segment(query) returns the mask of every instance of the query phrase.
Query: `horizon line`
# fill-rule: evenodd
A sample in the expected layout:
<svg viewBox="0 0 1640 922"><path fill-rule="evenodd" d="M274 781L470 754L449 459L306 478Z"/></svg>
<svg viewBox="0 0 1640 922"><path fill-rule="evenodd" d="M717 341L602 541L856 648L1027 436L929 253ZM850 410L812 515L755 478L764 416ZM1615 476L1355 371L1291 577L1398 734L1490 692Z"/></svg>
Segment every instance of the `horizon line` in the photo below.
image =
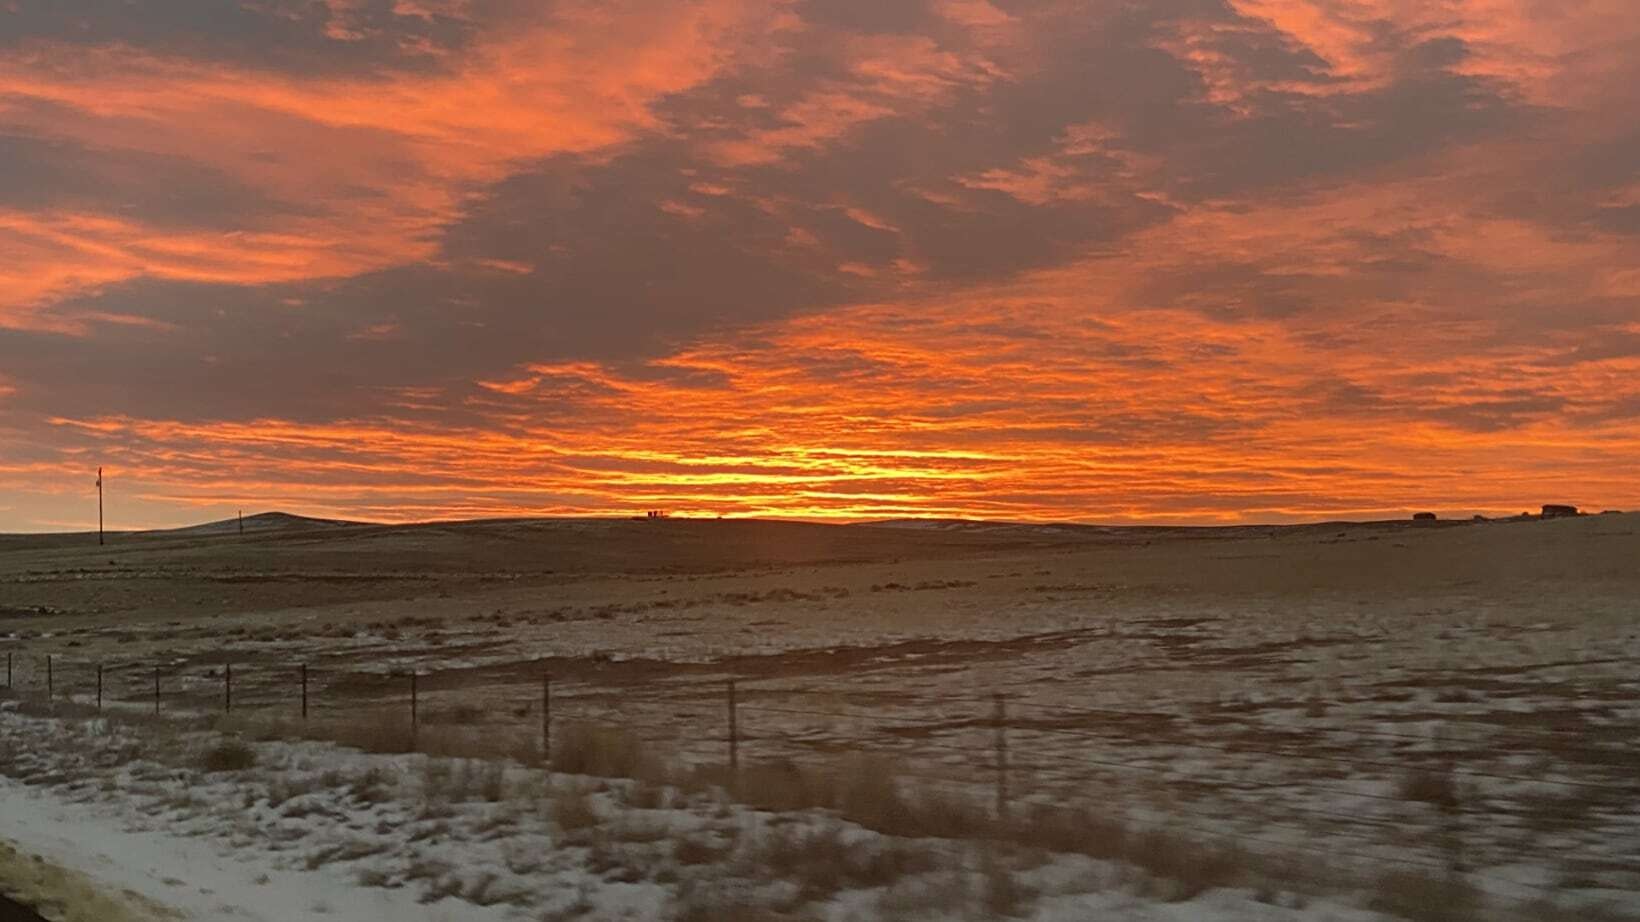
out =
<svg viewBox="0 0 1640 922"><path fill-rule="evenodd" d="M324 525L390 528L510 522L583 521L710 522L719 521L781 523L848 527L920 522L1003 526L1132 529L1181 529L1292 528L1332 525L1360 525L1409 523L1426 511L1403 512L1393 517L1322 517L1275 521L1215 522L1211 523L1118 521L1114 522L1066 519L996 518L973 516L908 515L852 519L823 516L772 516L679 512L651 519L642 513L611 513L504 515L418 519L397 521L329 517L272 509L244 515L244 521L280 516ZM137 536L237 524L236 516L177 525L105 529L105 535ZM1518 513L1451 512L1444 514L1433 510L1437 522L1451 524L1543 518L1541 512L1525 511ZM0 530L0 537L69 536L98 534L95 527L66 527L58 530L9 532ZM1579 516L1625 514L1623 509L1576 507Z"/></svg>

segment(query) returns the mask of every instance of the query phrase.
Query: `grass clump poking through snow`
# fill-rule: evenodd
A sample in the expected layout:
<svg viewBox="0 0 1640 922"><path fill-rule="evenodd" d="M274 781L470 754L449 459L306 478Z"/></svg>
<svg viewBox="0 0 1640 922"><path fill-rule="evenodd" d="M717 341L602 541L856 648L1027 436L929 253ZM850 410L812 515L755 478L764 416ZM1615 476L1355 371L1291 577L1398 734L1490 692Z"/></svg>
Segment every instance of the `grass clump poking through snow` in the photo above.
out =
<svg viewBox="0 0 1640 922"><path fill-rule="evenodd" d="M1371 900L1371 908L1413 922L1468 922L1488 918L1481 893L1457 875L1442 876L1408 871L1394 871L1381 876Z"/></svg>
<svg viewBox="0 0 1640 922"><path fill-rule="evenodd" d="M1058 852L1081 854L1092 858L1122 862L1145 872L1153 879L1146 888L1170 900L1185 900L1215 888L1261 883L1261 868L1270 863L1229 844L1206 844L1184 832L1176 832L1166 829L1131 829L1124 818L1091 810L1056 806L1036 806L1019 818L1006 832L1009 840Z"/></svg>
<svg viewBox="0 0 1640 922"><path fill-rule="evenodd" d="M1457 786L1451 771L1434 771L1420 769L1410 771L1403 775L1398 785L1398 795L1405 800L1424 803L1446 810L1458 808L1460 799Z"/></svg>
<svg viewBox="0 0 1640 922"><path fill-rule="evenodd" d="M422 766L422 791L425 801L436 804L460 804L476 802L499 803L507 797L505 765L499 762L480 760L430 758Z"/></svg>
<svg viewBox="0 0 1640 922"><path fill-rule="evenodd" d="M770 811L829 810L861 826L883 834L905 837L965 838L989 836L996 830L987 812L969 800L945 795L926 787L914 792L889 760L863 756L825 767L808 767L785 761L749 765L726 783L738 800Z"/></svg>
<svg viewBox="0 0 1640 922"><path fill-rule="evenodd" d="M559 829L567 833L579 832L599 825L601 818L593 806L589 792L579 789L556 790L552 800L551 812L553 820Z"/></svg>
<svg viewBox="0 0 1640 922"><path fill-rule="evenodd" d="M65 922L140 922L171 917L167 911L134 893L115 894L102 892L91 880L76 872L49 863L39 856L26 854L4 843L0 843L0 891L38 910L42 917Z"/></svg>
<svg viewBox="0 0 1640 922"><path fill-rule="evenodd" d="M200 766L204 772L228 772L248 770L256 765L256 754L248 745L236 739L227 739L216 743L205 751L201 757Z"/></svg>
<svg viewBox="0 0 1640 922"><path fill-rule="evenodd" d="M798 828L788 825L770 828L737 857L748 877L766 876L798 885L806 899L819 900L845 889L871 889L885 887L908 875L935 870L935 857L931 850L848 829L832 823L816 827Z"/></svg>
<svg viewBox="0 0 1640 922"><path fill-rule="evenodd" d="M858 756L825 764L747 763L733 778L720 769L687 769L681 756L655 749L625 731L591 726L567 727L557 737L559 776L532 764L420 754L387 758L312 743L247 745L242 734L177 727L137 733L118 718L71 722L49 719L0 721L0 752L34 753L33 762L0 771L26 780L62 778L59 762L41 754L87 746L110 771L137 758L125 739L146 739L132 778L100 788L140 811L202 816L225 797L305 857L305 869L328 868L366 887L407 888L420 900L527 907L531 918L567 919L588 913L586 901L555 890L566 868L582 873L590 895L614 888L650 887L665 919L813 919L827 906L845 905L887 919L1055 917L1065 899L1100 893L1138 902L1184 902L1214 890L1211 901L1237 901L1282 912L1312 904L1316 895L1344 893L1404 922L1545 922L1558 916L1503 914L1459 877L1373 874L1317 861L1314 854L1280 856L1239 850L1222 835L1207 841L1187 828L1132 823L1121 811L1016 801L1003 819L990 816L987 792L926 784L886 759ZM1447 780L1404 788L1409 800L1439 803ZM208 777L194 775L178 790L175 768L202 768Z"/></svg>
<svg viewBox="0 0 1640 922"><path fill-rule="evenodd" d="M648 751L643 741L633 734L614 728L578 722L565 725L554 732L552 766L553 770L561 773L625 778L648 779L661 777L660 764Z"/></svg>

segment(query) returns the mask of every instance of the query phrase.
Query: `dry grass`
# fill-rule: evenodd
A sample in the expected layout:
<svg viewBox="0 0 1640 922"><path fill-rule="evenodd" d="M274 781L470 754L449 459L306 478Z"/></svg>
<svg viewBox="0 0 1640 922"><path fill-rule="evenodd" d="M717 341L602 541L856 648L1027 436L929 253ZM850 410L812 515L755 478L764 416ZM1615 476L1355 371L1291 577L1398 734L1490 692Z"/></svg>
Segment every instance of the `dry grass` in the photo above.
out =
<svg viewBox="0 0 1640 922"><path fill-rule="evenodd" d="M775 827L766 831L738 853L735 860L748 878L759 879L773 878L799 885L805 899L820 899L844 889L869 889L887 886L910 874L924 873L936 869L939 859L933 848L873 837L848 836L839 824L831 823L811 828Z"/></svg>
<svg viewBox="0 0 1640 922"><path fill-rule="evenodd" d="M1323 878L1313 862L1258 855L1205 843L1181 830L1135 830L1120 814L1072 808L1017 805L1012 819L999 822L975 801L909 782L888 759L857 757L820 767L781 762L748 764L733 779L718 769L684 773L633 734L586 723L556 727L554 770L582 775L637 780L605 786L621 809L649 810L682 802L703 791L778 813L818 810L889 838L867 836L838 821L816 827L778 824L759 835L720 843L718 835L685 837L667 847L661 827L611 826L588 785L509 788L506 765L492 756L517 750L506 741L482 740L463 728L423 728L419 748L463 753L463 758L427 758L420 788L430 819L460 804L534 797L568 841L608 848L655 844L681 868L728 864L750 879L778 880L796 887L803 901L821 900L843 890L880 890L887 904L932 908L958 903L995 919L1026 912L1032 899L1002 857L1043 851L1081 854L1133 867L1137 891L1159 899L1184 900L1221 886L1333 893L1360 884L1359 874ZM256 766L255 751L240 738L316 737L373 752L402 752L409 730L388 720L259 721L251 717L199 720L120 713L103 717L146 726L144 748L160 759L191 758L206 772L242 771ZM1373 907L1413 922L1467 922L1499 918L1462 879L1394 873L1372 883ZM285 777L269 784L269 801L294 817L310 807L301 795L317 786L344 788L357 802L378 803L404 795L405 787L389 770L375 770L308 778L305 791ZM733 895L697 893L682 905L697 918L782 918L789 905L768 906ZM1409 801L1451 808L1461 795L1449 772L1412 771L1401 778L1397 793ZM445 874L426 879L424 897L452 895L473 901L510 901L511 896L461 884ZM234 733L200 752L197 733L202 725ZM981 860L960 873L962 847L916 839L968 842ZM356 857L333 850L308 856L323 863ZM949 881L931 889L926 883L948 875L965 882L960 889Z"/></svg>
<svg viewBox="0 0 1640 922"><path fill-rule="evenodd" d="M928 787L912 792L893 764L885 759L861 756L830 766L801 766L789 761L755 764L743 769L729 784L738 801L772 811L824 809L879 833L910 838L961 838L991 835L995 825L986 812L967 799L947 795Z"/></svg>
<svg viewBox="0 0 1640 922"><path fill-rule="evenodd" d="M988 918L1013 918L1023 915L1032 897L1020 884L1010 869L1005 866L991 850L987 849L981 853L981 875L983 883L981 893L981 903Z"/></svg>
<svg viewBox="0 0 1640 922"><path fill-rule="evenodd" d="M795 917L772 910L754 895L741 887L688 883L681 889L678 899L678 910L674 918L678 922L785 922Z"/></svg>
<svg viewBox="0 0 1640 922"><path fill-rule="evenodd" d="M422 768L422 791L424 800L430 803L460 804L481 801L491 803L499 803L508 797L504 763L483 760L428 758Z"/></svg>
<svg viewBox="0 0 1640 922"><path fill-rule="evenodd" d="M595 827L601 822L601 818L591 801L591 796L588 791L576 789L555 792L551 804L551 813L554 823L563 831L568 833L579 832Z"/></svg>
<svg viewBox="0 0 1640 922"><path fill-rule="evenodd" d="M1445 810L1455 810L1460 804L1460 796L1456 782L1450 770L1414 769L1403 774L1397 785L1397 795L1406 800L1429 804Z"/></svg>
<svg viewBox="0 0 1640 922"><path fill-rule="evenodd" d="M666 773L662 769L662 763L649 752L646 744L634 735L614 728L574 721L554 728L552 762L552 770L563 773L607 777L663 780Z"/></svg>
<svg viewBox="0 0 1640 922"><path fill-rule="evenodd" d="M218 772L243 771L252 768L256 763L256 754L249 746L237 739L225 739L208 748L200 758L200 769L206 773Z"/></svg>
<svg viewBox="0 0 1640 922"><path fill-rule="evenodd" d="M307 720L251 714L233 714L210 719L209 724L213 729L260 741L303 739L328 742L374 754L398 754L417 751L434 757L496 760L508 759L531 764L539 757L535 741L519 729L419 722L413 732L407 715L398 709L383 711L355 713L344 716L322 716Z"/></svg>
<svg viewBox="0 0 1640 922"><path fill-rule="evenodd" d="M118 894L103 892L82 875L50 864L38 857L24 854L0 842L0 890L27 905L36 907L44 917L62 922L141 922L171 917L169 912L130 892Z"/></svg>
<svg viewBox="0 0 1640 922"><path fill-rule="evenodd" d="M1488 911L1482 896L1473 886L1456 876L1440 876L1408 871L1395 871L1384 875L1379 879L1371 898L1371 908L1414 922L1477 922L1481 920L1497 918L1497 914Z"/></svg>
<svg viewBox="0 0 1640 922"><path fill-rule="evenodd" d="M879 897L877 907L879 917L886 919L957 919L969 916L974 894L969 873L960 868L929 874L907 876L885 888Z"/></svg>

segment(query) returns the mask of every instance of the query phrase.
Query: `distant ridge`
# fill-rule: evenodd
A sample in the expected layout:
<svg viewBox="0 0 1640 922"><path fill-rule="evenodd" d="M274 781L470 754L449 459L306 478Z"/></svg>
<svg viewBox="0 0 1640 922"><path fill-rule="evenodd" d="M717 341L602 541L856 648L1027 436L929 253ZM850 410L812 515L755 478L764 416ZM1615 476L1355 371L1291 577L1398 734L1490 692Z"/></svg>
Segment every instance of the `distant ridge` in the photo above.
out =
<svg viewBox="0 0 1640 922"><path fill-rule="evenodd" d="M246 534L285 531L299 531L323 529L363 524L344 520L324 519L273 511L244 516L243 529ZM159 529L142 532L147 535L166 535L183 537L238 533L241 524L238 517L196 525L169 529Z"/></svg>
<svg viewBox="0 0 1640 922"><path fill-rule="evenodd" d="M856 523L862 526L976 535L1008 533L1045 536L1126 537L1148 535L1190 535L1224 537L1235 537L1356 528L1380 529L1409 527L1413 524L1411 519L1344 520L1261 524L1234 523L1198 525L1126 523L1122 524L1104 524L1069 522L1021 522L944 518L897 518ZM1441 521L1442 526L1469 524L1471 519L1449 519Z"/></svg>

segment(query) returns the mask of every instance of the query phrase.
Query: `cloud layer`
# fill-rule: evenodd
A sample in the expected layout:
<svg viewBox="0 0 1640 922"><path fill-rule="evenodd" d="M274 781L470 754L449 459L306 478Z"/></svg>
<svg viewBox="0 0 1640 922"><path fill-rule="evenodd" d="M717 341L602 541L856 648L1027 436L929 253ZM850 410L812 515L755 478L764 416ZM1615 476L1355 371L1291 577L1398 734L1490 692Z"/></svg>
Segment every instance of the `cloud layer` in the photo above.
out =
<svg viewBox="0 0 1640 922"><path fill-rule="evenodd" d="M122 522L159 525L247 507L398 519L483 514L618 512L656 506L706 513L864 517L913 514L1178 521L1280 520L1432 509L1512 513L1537 500L1640 506L1640 27L1619 0L1160 0L1132 3L1009 2L352 0L100 5L0 1L0 530L85 526L90 470L105 464Z"/></svg>

